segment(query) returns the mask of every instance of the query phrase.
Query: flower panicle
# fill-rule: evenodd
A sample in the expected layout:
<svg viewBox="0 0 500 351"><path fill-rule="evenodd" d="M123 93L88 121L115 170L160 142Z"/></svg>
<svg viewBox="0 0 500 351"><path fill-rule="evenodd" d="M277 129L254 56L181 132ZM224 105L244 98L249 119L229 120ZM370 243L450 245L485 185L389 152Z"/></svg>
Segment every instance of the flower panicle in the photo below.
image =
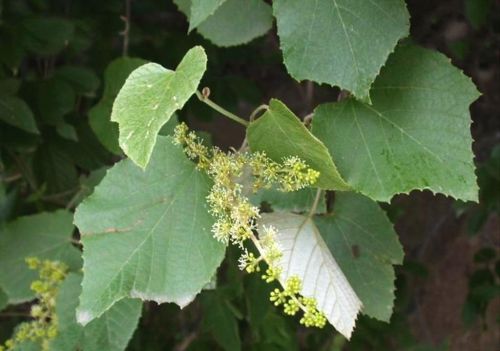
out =
<svg viewBox="0 0 500 351"><path fill-rule="evenodd" d="M281 163L273 161L263 152L255 152L251 153L231 151L226 153L215 147L210 149L203 145L200 139L183 123L176 127L174 134L174 144L182 145L187 156L197 163L197 167L207 173L213 181L213 185L206 199L215 220L212 229L213 237L222 243L238 245L243 251L238 261L239 268L249 273L260 272L260 262L265 261L269 267L261 274L262 279L269 283L280 279L282 272L280 262L283 252L276 241L277 231L273 226L262 226L259 239L255 238L256 221L260 216L259 208L251 204L246 194L247 190L239 181L250 174L252 182L250 190L254 192L275 187L284 192L295 191L315 184L321 173L309 167L303 160L295 156L285 157ZM271 292L270 299L276 306L282 305L285 314L294 315L302 309L304 314L300 321L306 326L323 327L327 319L316 309L316 300L301 296L302 282L295 276L288 279L283 290L276 289ZM261 254L258 258L246 249L244 244L250 238L258 247Z"/></svg>
<svg viewBox="0 0 500 351"><path fill-rule="evenodd" d="M305 162L299 158L295 156L291 156L284 159L282 164L280 182L281 190L285 192L289 192L299 190L308 186L310 186L316 183L321 173L313 169L309 168Z"/></svg>
<svg viewBox="0 0 500 351"><path fill-rule="evenodd" d="M42 351L49 351L49 342L57 336L58 328L58 321L56 313L56 298L61 284L67 274L68 268L65 264L58 261L42 260L35 257L30 257L25 260L29 268L38 271L39 278L31 283L31 290L35 292L37 303L31 306L30 315L34 320L20 324L12 338L7 340L4 345L0 345L0 351L8 351L13 350L19 345L27 341L35 342L40 344Z"/></svg>
<svg viewBox="0 0 500 351"><path fill-rule="evenodd" d="M181 123L175 127L173 138L174 140L174 144L183 146L183 150L188 157L194 161L197 161L197 167L200 169L206 169L209 165L209 149L204 145L202 140L196 136L196 134L192 131L190 131L185 123Z"/></svg>
<svg viewBox="0 0 500 351"><path fill-rule="evenodd" d="M282 305L284 313L292 316L296 314L299 310L303 310L303 315L299 322L307 327L312 327L323 328L326 324L327 319L323 313L317 309L317 304L316 299L309 297L305 297L300 295L302 288L302 283L300 278L296 276L290 276L287 280L283 291L277 288L272 291L270 295L270 300L276 306Z"/></svg>

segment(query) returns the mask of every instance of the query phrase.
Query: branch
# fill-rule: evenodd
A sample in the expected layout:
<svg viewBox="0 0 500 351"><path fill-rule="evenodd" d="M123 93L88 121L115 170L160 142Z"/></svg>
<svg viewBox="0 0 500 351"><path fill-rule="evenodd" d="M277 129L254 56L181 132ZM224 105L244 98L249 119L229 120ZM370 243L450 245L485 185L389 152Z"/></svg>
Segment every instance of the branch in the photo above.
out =
<svg viewBox="0 0 500 351"><path fill-rule="evenodd" d="M125 26L124 30L120 33L123 37L123 42L122 55L124 56L128 56L129 39L130 27L131 5L131 1L133 0L125 0L125 15L120 17L124 22Z"/></svg>
<svg viewBox="0 0 500 351"><path fill-rule="evenodd" d="M310 219L313 217L316 212L317 207L321 198L322 192L322 190L318 188L316 194L313 204L308 214L307 218Z"/></svg>

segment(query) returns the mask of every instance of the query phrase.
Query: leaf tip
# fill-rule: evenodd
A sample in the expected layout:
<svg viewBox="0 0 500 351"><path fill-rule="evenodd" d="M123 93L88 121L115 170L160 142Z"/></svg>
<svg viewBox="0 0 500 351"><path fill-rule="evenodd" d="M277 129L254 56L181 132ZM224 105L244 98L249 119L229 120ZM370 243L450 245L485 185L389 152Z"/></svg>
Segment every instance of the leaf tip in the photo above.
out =
<svg viewBox="0 0 500 351"><path fill-rule="evenodd" d="M193 47L192 47L185 55L181 63L187 59L192 57L196 59L200 59L206 66L207 59L208 61L205 49L201 45L197 45Z"/></svg>
<svg viewBox="0 0 500 351"><path fill-rule="evenodd" d="M87 325L88 323L94 319L94 318L90 312L85 310L79 309L78 309L76 313L76 318L78 323L83 326Z"/></svg>
<svg viewBox="0 0 500 351"><path fill-rule="evenodd" d="M131 160L143 171L145 171L147 166L149 162L150 155L146 155L142 158L137 158L137 159L130 157Z"/></svg>
<svg viewBox="0 0 500 351"><path fill-rule="evenodd" d="M181 298L176 299L176 304L182 309L186 307L188 305L193 301L195 297L190 295L186 295L188 296L179 297Z"/></svg>

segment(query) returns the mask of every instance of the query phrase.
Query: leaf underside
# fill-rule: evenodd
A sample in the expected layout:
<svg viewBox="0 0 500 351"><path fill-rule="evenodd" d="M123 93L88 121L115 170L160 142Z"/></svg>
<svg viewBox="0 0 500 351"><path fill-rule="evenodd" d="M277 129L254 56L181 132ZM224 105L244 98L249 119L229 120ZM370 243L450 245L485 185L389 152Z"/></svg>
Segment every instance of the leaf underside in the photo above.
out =
<svg viewBox="0 0 500 351"><path fill-rule="evenodd" d="M313 221L305 216L288 213L277 213L263 214L259 222L259 227L266 226L274 226L277 230L276 241L283 253L279 265L282 269L280 276L280 282L284 285L289 277L298 276L302 281L302 295L308 297L314 297L317 302L318 310L322 311L330 323L341 333L346 337L350 338L358 314L361 308L362 304L333 257Z"/></svg>

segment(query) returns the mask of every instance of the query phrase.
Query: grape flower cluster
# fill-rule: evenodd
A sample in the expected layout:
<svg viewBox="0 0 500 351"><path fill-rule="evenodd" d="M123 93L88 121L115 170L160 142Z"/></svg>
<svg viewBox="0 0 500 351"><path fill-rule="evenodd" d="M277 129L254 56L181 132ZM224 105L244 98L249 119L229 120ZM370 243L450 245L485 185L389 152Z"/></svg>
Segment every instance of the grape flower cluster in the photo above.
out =
<svg viewBox="0 0 500 351"><path fill-rule="evenodd" d="M39 278L31 283L31 290L35 292L36 296L37 302L31 306L30 315L31 321L20 324L12 338L5 342L4 346L0 345L0 351L6 351L13 350L25 342L31 342L40 343L42 351L48 351L50 342L57 335L58 327L58 321L56 313L56 299L61 282L65 279L68 269L66 265L60 262L47 260L42 261L37 258L31 257L26 259L27 266L33 270L38 270L39 274Z"/></svg>
<svg viewBox="0 0 500 351"><path fill-rule="evenodd" d="M185 154L197 164L197 168L207 173L213 179L213 185L207 197L211 214L216 218L212 230L214 237L225 244L231 243L240 247L243 252L239 259L239 268L249 273L260 272L260 263L264 260L268 267L261 276L268 284L279 279L282 270L279 264L282 253L276 240L277 230L272 226L261 228L259 238L254 234L257 230L256 220L260 217L260 210L249 201L248 194L259 190L275 187L284 192L295 191L314 184L319 176L319 172L308 167L304 161L294 156L284 158L281 163L273 161L263 152L238 152L234 150L226 153L215 147L207 148L192 130L190 132L186 124L182 123L175 128L174 143L183 146ZM307 326L323 327L326 322L325 316L316 309L316 299L300 296L302 282L299 277L294 276L287 279L283 290L275 289L271 294L270 299L277 306L283 305L284 312L289 315L294 315L301 309L305 313L299 322ZM258 258L243 245L247 240L251 240L260 253Z"/></svg>

